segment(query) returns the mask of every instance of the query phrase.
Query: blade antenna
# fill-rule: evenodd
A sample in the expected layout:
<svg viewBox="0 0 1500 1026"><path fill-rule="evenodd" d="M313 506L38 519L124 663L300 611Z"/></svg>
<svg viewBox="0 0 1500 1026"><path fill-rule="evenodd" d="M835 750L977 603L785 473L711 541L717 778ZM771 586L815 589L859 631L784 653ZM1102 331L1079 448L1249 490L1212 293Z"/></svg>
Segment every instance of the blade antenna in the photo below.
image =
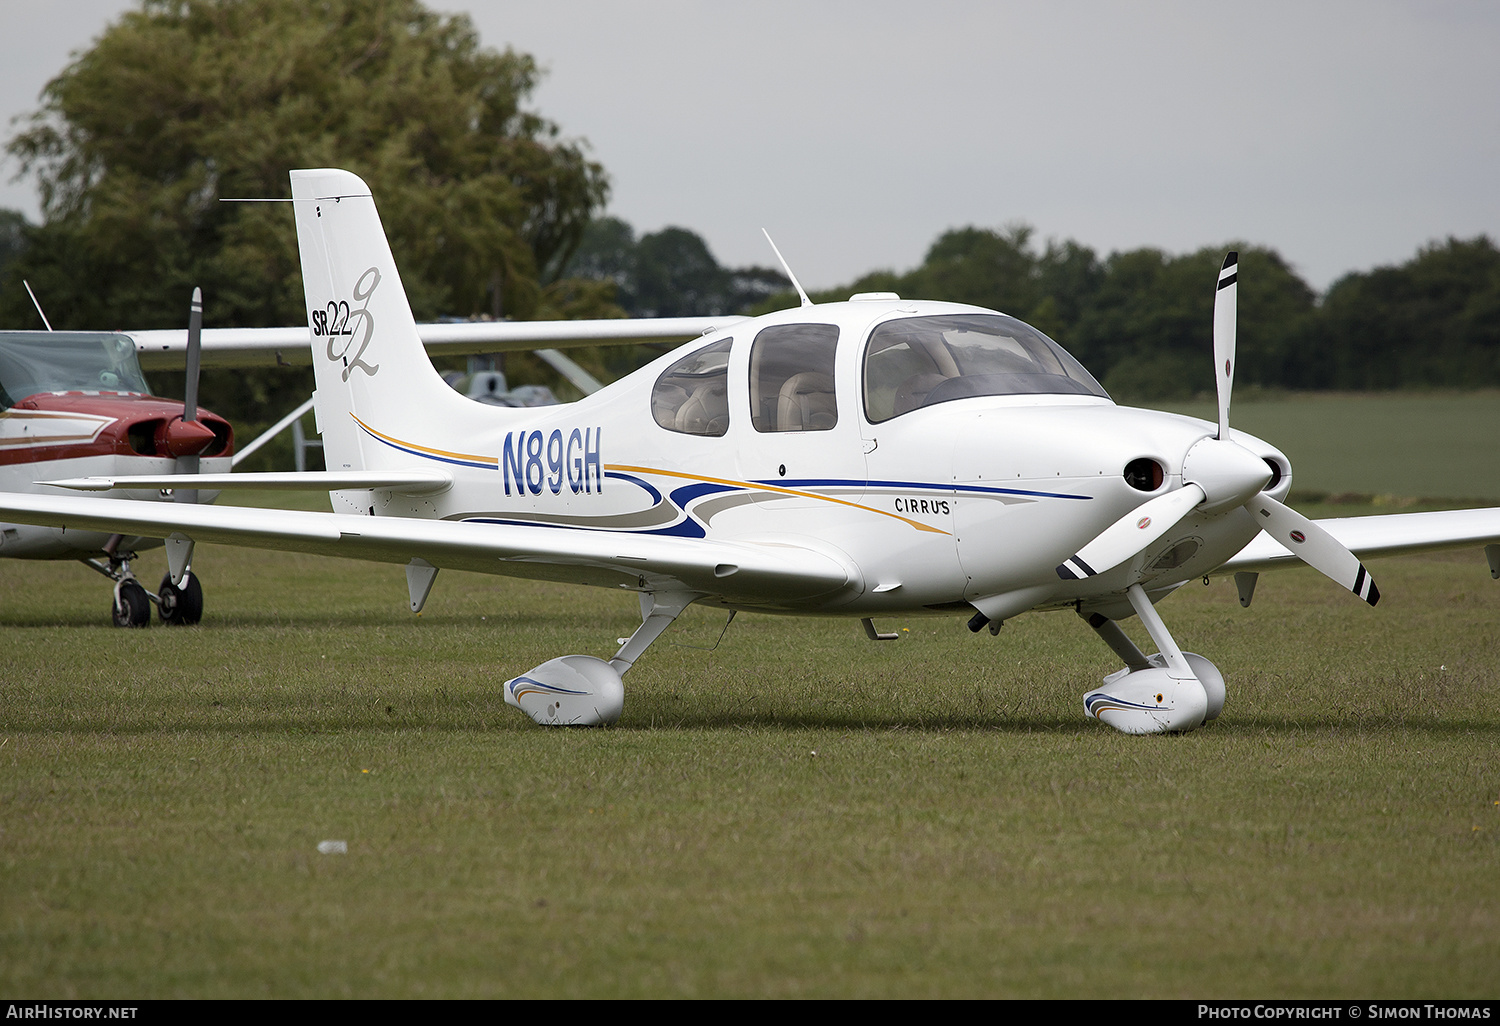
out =
<svg viewBox="0 0 1500 1026"><path fill-rule="evenodd" d="M54 331L48 320L28 281L23 279L23 284L43 322L49 332Z"/></svg>
<svg viewBox="0 0 1500 1026"><path fill-rule="evenodd" d="M786 274L796 290L801 300L801 306L805 307L814 305L794 274L766 229L763 227L762 231Z"/></svg>

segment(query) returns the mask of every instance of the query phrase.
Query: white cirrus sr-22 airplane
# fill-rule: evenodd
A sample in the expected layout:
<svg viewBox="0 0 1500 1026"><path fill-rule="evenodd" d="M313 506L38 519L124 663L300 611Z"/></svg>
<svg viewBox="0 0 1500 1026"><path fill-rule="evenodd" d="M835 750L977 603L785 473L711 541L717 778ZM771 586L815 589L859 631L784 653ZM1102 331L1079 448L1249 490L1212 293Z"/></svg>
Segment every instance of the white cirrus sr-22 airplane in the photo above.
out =
<svg viewBox="0 0 1500 1026"><path fill-rule="evenodd" d="M875 616L956 613L976 632L1031 610L1076 610L1125 663L1082 700L1086 714L1129 734L1190 730L1220 714L1225 682L1209 660L1179 649L1153 606L1177 587L1206 575L1234 573L1247 605L1258 571L1306 562L1372 605L1380 596L1360 557L1482 545L1500 575L1500 508L1312 521L1284 505L1292 467L1275 446L1229 427L1238 259L1231 253L1219 277L1213 329L1219 422L1117 406L1084 368L1058 345L1020 320L986 309L873 294L746 319L736 317L575 404L525 409L488 407L459 395L438 376L424 350L369 188L355 174L329 169L291 172L316 378L315 408L328 470L299 480L329 488L336 513L170 505L78 496L0 495L0 515L23 523L169 538L180 562L198 540L405 563L412 610L420 610L441 567L636 591L643 623L610 659L575 654L553 659L505 682L505 699L545 725L613 723L623 710L622 677L686 606L859 618L873 639ZM292 475L227 474L128 480L132 487L272 486ZM1116 622L1139 615L1158 652L1141 653ZM55 481L61 487L107 492L118 479Z"/></svg>

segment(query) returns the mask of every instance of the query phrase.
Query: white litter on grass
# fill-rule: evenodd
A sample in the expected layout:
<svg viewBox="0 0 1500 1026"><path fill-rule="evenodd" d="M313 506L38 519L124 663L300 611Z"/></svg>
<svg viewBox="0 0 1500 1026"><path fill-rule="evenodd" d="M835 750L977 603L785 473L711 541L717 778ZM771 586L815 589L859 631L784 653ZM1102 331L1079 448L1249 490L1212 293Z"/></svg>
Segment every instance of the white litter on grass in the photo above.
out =
<svg viewBox="0 0 1500 1026"><path fill-rule="evenodd" d="M346 841L340 840L324 840L317 843L317 850L323 854L347 854L348 847Z"/></svg>

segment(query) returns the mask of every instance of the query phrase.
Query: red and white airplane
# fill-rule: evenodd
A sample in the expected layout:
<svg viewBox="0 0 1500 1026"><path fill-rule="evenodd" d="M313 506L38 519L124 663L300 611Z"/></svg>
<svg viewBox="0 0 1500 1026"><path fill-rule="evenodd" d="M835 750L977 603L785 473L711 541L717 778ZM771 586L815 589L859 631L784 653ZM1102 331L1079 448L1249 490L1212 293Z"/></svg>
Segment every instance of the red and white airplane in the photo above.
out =
<svg viewBox="0 0 1500 1026"><path fill-rule="evenodd" d="M1379 594L1360 557L1485 545L1493 574L1500 575L1500 508L1312 521L1284 505L1292 468L1278 448L1229 427L1237 267L1232 253L1219 277L1214 330L1219 406L1218 423L1115 405L1083 367L1051 340L1017 319L985 309L872 294L745 319L732 318L639 371L571 405L508 410L478 404L450 390L429 363L368 186L351 173L331 169L292 171L293 198L308 306L317 418L329 470L301 478L331 490L334 514L83 498L0 495L0 517L63 529L182 538L173 572L196 540L404 563L412 610L420 610L441 567L625 589L639 595L642 624L609 659L566 654L508 680L504 697L544 725L612 723L623 709L622 676L686 606L859 618L872 638L877 615L962 615L975 632L1031 610L1075 610L1125 663L1083 699L1086 714L1129 734L1192 730L1221 712L1225 682L1209 660L1180 650L1154 608L1171 591L1204 575L1234 573L1247 604L1257 571L1306 562L1373 605ZM86 491L276 484L293 475L86 476L52 484ZM1142 654L1116 622L1140 616L1158 651Z"/></svg>
<svg viewBox="0 0 1500 1026"><path fill-rule="evenodd" d="M196 350L189 356L188 395L182 402L151 396L131 338L117 333L50 332L0 332L0 487L9 492L57 492L39 483L50 478L81 475L164 475L230 471L234 442L231 426L221 417L197 408ZM160 538L110 531L82 532L14 522L0 525L0 558L80 560L114 581L112 616L118 626L145 626L154 602L164 624L193 624L201 618L203 598L200 582L188 571L164 578L156 595L148 592L131 572L137 550L163 544ZM164 486L120 489L126 498L197 503L198 491ZM195 289L191 317L195 329L201 325L201 298Z"/></svg>

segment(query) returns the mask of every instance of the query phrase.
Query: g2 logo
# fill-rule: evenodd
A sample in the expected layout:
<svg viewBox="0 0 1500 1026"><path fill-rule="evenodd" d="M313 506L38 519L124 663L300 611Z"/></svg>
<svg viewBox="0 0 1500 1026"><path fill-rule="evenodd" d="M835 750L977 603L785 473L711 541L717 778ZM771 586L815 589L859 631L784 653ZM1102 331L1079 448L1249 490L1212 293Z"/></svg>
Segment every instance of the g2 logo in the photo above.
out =
<svg viewBox="0 0 1500 1026"><path fill-rule="evenodd" d="M352 292L353 299L363 305L354 309L348 301L329 301L324 308L311 310L309 319L315 337L327 336L326 356L331 362L343 362L342 380L347 382L352 371L359 369L372 376L378 372L380 366L365 363L362 358L374 334L375 321L368 309L369 301L382 278L377 267L369 267L357 280ZM340 348L339 343L342 339L346 340ZM352 349L355 355L348 356Z"/></svg>

